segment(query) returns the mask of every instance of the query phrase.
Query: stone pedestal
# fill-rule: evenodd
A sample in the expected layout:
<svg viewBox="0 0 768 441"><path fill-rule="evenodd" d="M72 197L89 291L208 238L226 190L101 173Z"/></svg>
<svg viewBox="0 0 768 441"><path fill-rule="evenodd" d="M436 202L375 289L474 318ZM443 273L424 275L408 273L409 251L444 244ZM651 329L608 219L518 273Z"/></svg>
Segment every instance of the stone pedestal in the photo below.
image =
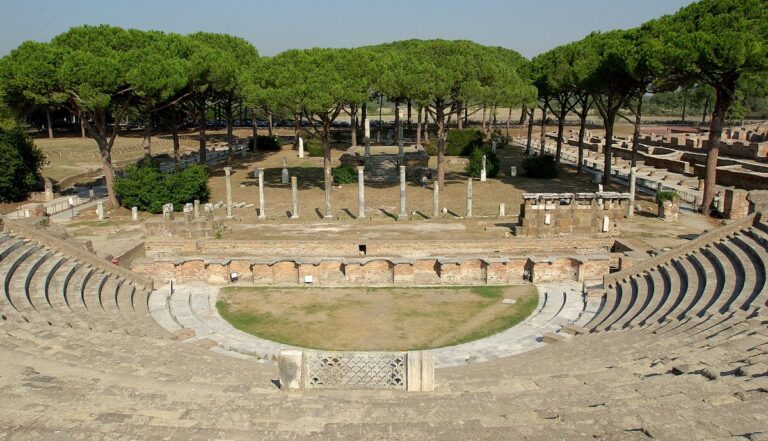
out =
<svg viewBox="0 0 768 441"><path fill-rule="evenodd" d="M225 176L226 184L226 207L227 217L230 218L233 216L232 211L233 208L232 203L231 178L232 167L224 167Z"/></svg>
<svg viewBox="0 0 768 441"><path fill-rule="evenodd" d="M302 137L299 137L298 140L298 156L299 158L303 158L304 156L304 142Z"/></svg>
<svg viewBox="0 0 768 441"><path fill-rule="evenodd" d="M257 218L260 219L265 219L266 217L265 203L264 186L264 171L261 167L257 170L258 180L259 202L259 212Z"/></svg>
<svg viewBox="0 0 768 441"><path fill-rule="evenodd" d="M103 221L105 218L105 212L103 202L99 201L97 204L96 211L97 217L99 221Z"/></svg>
<svg viewBox="0 0 768 441"><path fill-rule="evenodd" d="M480 179L481 182L486 182L487 178L487 173L486 164L487 162L486 155L483 155L482 160L482 165Z"/></svg>
<svg viewBox="0 0 768 441"><path fill-rule="evenodd" d="M297 179L296 175L290 178L291 184L292 207L291 214L291 219L299 219L298 208L298 200Z"/></svg>
<svg viewBox="0 0 768 441"><path fill-rule="evenodd" d="M365 219L365 212L364 181L364 166L357 166L358 178L358 219ZM366 118L366 122L368 121Z"/></svg>
<svg viewBox="0 0 768 441"><path fill-rule="evenodd" d="M183 210L184 218L186 222L191 222L193 221L194 213L194 208L193 204L189 203L188 203L184 205Z"/></svg>
<svg viewBox="0 0 768 441"><path fill-rule="evenodd" d="M139 219L138 212L138 208L136 207L132 207L131 212L132 217L132 221L138 221Z"/></svg>
<svg viewBox="0 0 768 441"><path fill-rule="evenodd" d="M742 189L729 188L725 190L723 216L728 219L741 219L745 217L749 214L749 201L747 200L748 192Z"/></svg>
<svg viewBox="0 0 768 441"><path fill-rule="evenodd" d="M95 193L93 189L89 189L89 201L93 201L95 198Z"/></svg>
<svg viewBox="0 0 768 441"><path fill-rule="evenodd" d="M194 218L197 219L200 217L200 200L194 200L193 204L194 208Z"/></svg>
<svg viewBox="0 0 768 441"><path fill-rule="evenodd" d="M506 210L505 203L500 203L499 206L499 217L505 217L506 215Z"/></svg>
<svg viewBox="0 0 768 441"><path fill-rule="evenodd" d="M173 220L173 204L168 203L170 204L164 204L162 208L163 208L163 219L166 220Z"/></svg>
<svg viewBox="0 0 768 441"><path fill-rule="evenodd" d="M283 167L281 173L281 183L285 185L289 183L290 182L290 178L289 171L287 167L287 159L283 157Z"/></svg>
<svg viewBox="0 0 768 441"><path fill-rule="evenodd" d="M670 200L666 200L659 204L659 217L665 221L671 222L673 221L677 221L679 217L679 199L675 201Z"/></svg>
<svg viewBox="0 0 768 441"><path fill-rule="evenodd" d="M512 177L516 177L517 175L517 167L515 166L511 166L510 169L510 176Z"/></svg>
<svg viewBox="0 0 768 441"><path fill-rule="evenodd" d="M495 154L496 154L497 145L497 141L494 140L492 143L492 153Z"/></svg>
<svg viewBox="0 0 768 441"><path fill-rule="evenodd" d="M399 207L398 220L407 219L406 206L405 194L406 184L406 166L399 166L400 178L400 200Z"/></svg>

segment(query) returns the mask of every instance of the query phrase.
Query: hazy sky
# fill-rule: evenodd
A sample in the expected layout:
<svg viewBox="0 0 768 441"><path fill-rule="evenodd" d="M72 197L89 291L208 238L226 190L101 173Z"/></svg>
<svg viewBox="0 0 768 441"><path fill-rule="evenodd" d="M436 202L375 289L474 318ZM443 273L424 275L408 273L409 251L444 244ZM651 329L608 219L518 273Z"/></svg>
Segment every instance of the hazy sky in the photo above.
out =
<svg viewBox="0 0 768 441"><path fill-rule="evenodd" d="M25 40L46 41L73 26L104 23L129 28L152 29L185 34L197 31L222 32L243 37L254 45L262 55L273 55L288 48L329 47L350 47L413 38L469 39L479 43L515 49L528 58L558 45L578 39L592 31L634 27L649 19L674 12L692 0L442 0L218 0L0 0L3 6L0 18L0 56L5 55Z"/></svg>

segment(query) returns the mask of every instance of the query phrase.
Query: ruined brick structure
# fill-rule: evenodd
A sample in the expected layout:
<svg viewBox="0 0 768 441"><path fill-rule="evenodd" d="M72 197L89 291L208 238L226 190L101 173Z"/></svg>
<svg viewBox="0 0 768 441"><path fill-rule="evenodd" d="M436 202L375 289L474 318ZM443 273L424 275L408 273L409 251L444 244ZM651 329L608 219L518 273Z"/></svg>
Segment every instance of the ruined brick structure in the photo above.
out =
<svg viewBox="0 0 768 441"><path fill-rule="evenodd" d="M595 235L614 236L619 233L618 220L624 218L627 211L630 195L626 193L606 192L596 193L529 193L523 194L523 202L521 206L519 223L515 228L515 236L533 236L537 237L558 236Z"/></svg>

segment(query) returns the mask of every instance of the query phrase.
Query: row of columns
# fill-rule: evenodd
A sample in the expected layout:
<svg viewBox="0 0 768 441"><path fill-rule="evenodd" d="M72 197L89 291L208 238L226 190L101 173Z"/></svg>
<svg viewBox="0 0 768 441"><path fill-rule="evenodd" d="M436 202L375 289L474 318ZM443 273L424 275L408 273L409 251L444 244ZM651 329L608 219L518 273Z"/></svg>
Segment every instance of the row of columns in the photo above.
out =
<svg viewBox="0 0 768 441"><path fill-rule="evenodd" d="M406 166L399 166L400 178L399 187L400 192L398 220L407 219L408 215L406 209ZM366 218L365 205L365 188L364 167L360 165L357 169L358 175L358 218L362 219ZM266 219L266 211L264 185L264 170L260 168L256 172L258 179L259 205L258 219ZM231 185L231 167L225 167L226 195L226 210L228 219L233 217L232 211L233 207ZM290 177L292 203L291 218L298 219L298 192L296 176ZM466 212L465 217L472 218L472 177L467 180ZM439 186L436 179L433 184L433 217L439 217L440 213L439 200ZM325 195L325 218L331 218L330 186L326 186ZM500 204L500 214L505 210L504 204ZM197 211L197 202L195 207Z"/></svg>

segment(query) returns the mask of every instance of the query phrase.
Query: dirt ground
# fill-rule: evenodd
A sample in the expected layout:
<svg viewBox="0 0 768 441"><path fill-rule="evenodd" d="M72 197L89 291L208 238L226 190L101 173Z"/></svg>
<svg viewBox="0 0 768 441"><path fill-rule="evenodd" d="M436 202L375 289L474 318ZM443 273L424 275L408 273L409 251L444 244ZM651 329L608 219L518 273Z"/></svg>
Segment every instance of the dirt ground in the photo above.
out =
<svg viewBox="0 0 768 441"><path fill-rule="evenodd" d="M507 287L421 288L250 288L244 287L226 288L222 291L217 308L237 329L275 341L311 348L331 350L396 350L423 349L451 345L473 340L496 333L523 320L535 309L538 299L535 289L531 284ZM516 299L516 304L503 304L502 299Z"/></svg>

